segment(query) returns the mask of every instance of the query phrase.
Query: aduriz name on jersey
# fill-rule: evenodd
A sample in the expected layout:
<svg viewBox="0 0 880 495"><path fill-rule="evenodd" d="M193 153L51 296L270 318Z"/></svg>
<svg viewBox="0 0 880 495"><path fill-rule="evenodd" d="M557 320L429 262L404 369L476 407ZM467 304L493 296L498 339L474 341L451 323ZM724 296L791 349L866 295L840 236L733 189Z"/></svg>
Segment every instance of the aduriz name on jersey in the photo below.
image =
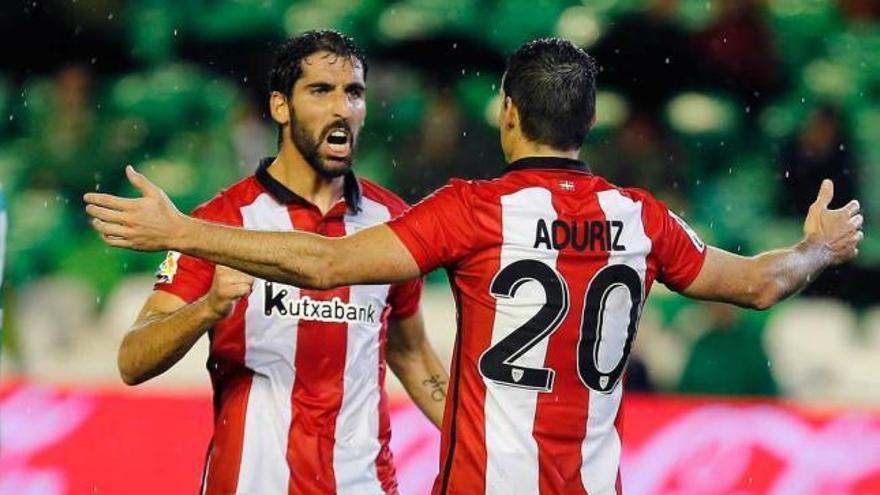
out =
<svg viewBox="0 0 880 495"><path fill-rule="evenodd" d="M576 221L554 220L548 223L545 219L538 219L536 226L536 236L533 248L542 247L546 249L560 250L569 246L576 251L626 251L626 246L620 244L620 237L625 224L619 220L597 221Z"/></svg>
<svg viewBox="0 0 880 495"><path fill-rule="evenodd" d="M270 282L264 282L264 315L271 316L276 312L281 316L306 320L341 323L350 322L376 323L376 309L372 304L360 305L343 302L339 297L335 297L328 301L315 300L307 296L301 298L291 299L286 297L289 293L288 289L282 288L276 292L274 284Z"/></svg>

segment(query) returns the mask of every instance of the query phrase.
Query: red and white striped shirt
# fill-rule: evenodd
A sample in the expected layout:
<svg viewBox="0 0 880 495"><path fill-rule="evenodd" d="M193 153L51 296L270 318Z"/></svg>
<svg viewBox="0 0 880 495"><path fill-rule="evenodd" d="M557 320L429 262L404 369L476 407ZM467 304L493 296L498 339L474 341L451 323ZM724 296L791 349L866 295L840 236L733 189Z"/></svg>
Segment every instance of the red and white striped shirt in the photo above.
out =
<svg viewBox="0 0 880 495"><path fill-rule="evenodd" d="M619 493L621 379L635 334L643 303L655 278L677 291L686 288L697 275L705 258L705 246L687 225L646 191L619 188L590 173L583 161L535 156L512 163L501 178L489 181L454 180L389 224L425 273L441 266L448 267L458 310L458 331L443 431L440 472L433 493L480 494L579 494L602 495Z"/></svg>
<svg viewBox="0 0 880 495"><path fill-rule="evenodd" d="M384 353L388 318L406 318L418 310L422 280L395 285L350 286L326 291L313 291L257 279L249 296L238 301L231 315L211 329L208 366L214 390L215 427L202 491L209 494L397 493L397 482L389 445L390 427L384 383L385 368ZM360 212L352 213L341 200L326 215L272 178L266 169L272 159L265 159L256 174L237 183L194 211L197 218L256 230L305 231L333 237L342 236L391 219L407 208L404 202L390 192L362 179L357 182ZM214 264L171 252L158 272L157 290L170 292L190 303L207 293L213 280Z"/></svg>

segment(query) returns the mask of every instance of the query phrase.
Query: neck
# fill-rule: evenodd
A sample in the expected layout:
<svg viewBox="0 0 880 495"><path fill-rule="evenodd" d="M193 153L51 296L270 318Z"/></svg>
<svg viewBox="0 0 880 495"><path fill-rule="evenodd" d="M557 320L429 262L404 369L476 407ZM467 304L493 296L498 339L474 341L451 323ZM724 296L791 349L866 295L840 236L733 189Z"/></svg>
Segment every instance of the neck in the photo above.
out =
<svg viewBox="0 0 880 495"><path fill-rule="evenodd" d="M544 157L558 157L579 160L580 148L569 150L561 150L549 146L528 142L520 142L513 145L507 157L508 164L522 158L533 157L537 156Z"/></svg>
<svg viewBox="0 0 880 495"><path fill-rule="evenodd" d="M306 160L294 145L282 146L278 155L268 168L268 172L271 176L293 192L315 205L324 214L344 196L344 176L331 179L321 176Z"/></svg>

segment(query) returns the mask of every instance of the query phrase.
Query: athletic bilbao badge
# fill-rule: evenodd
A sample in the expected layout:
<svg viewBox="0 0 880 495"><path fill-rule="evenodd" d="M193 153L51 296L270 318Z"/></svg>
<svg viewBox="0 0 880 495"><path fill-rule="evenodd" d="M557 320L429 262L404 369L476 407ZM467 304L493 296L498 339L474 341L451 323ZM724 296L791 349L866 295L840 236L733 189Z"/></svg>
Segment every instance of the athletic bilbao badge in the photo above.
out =
<svg viewBox="0 0 880 495"><path fill-rule="evenodd" d="M169 251L166 256L165 260L161 263L156 272L157 283L164 284L168 284L172 283L178 268L178 261L181 255L179 252Z"/></svg>
<svg viewBox="0 0 880 495"><path fill-rule="evenodd" d="M514 382L519 383L522 378L524 374L524 372L522 369L514 368L511 371L512 378Z"/></svg>

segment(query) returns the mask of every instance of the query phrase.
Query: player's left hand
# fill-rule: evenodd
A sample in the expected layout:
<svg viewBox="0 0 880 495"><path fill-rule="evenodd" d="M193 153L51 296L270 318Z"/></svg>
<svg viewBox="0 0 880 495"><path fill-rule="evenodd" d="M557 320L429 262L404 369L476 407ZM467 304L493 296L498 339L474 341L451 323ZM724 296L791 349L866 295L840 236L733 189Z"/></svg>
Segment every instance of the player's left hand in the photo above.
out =
<svg viewBox="0 0 880 495"><path fill-rule="evenodd" d="M141 192L142 198L126 198L100 193L86 193L83 200L87 203L86 211L92 218L92 225L100 233L101 237L108 245L142 251L159 251L179 248L175 242L181 237L187 217L179 212L163 190L151 182L129 165L125 171L130 183Z"/></svg>

